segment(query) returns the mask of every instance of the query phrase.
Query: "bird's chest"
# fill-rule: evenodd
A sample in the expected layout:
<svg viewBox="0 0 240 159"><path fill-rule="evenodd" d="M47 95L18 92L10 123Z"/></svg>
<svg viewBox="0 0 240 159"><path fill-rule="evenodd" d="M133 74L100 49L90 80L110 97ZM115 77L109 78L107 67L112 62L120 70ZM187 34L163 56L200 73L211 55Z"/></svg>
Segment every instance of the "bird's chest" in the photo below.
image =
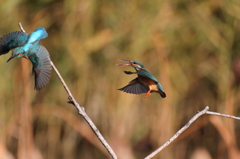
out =
<svg viewBox="0 0 240 159"><path fill-rule="evenodd" d="M18 54L17 58L18 58L22 57L28 59L28 56L25 54L22 53Z"/></svg>

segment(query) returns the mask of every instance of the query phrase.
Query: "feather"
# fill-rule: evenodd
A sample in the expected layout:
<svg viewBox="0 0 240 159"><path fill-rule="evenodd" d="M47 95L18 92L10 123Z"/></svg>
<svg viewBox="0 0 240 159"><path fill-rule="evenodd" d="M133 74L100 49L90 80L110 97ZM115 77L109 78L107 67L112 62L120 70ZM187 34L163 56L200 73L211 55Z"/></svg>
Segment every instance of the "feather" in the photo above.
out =
<svg viewBox="0 0 240 159"><path fill-rule="evenodd" d="M35 31L31 33L29 38L28 43L33 43L38 41L47 37L48 35L45 29L40 27L38 27Z"/></svg>
<svg viewBox="0 0 240 159"><path fill-rule="evenodd" d="M45 47L44 47L40 45L39 44L39 48L37 53L30 54L29 57L29 58L33 65L33 73L35 76L35 88L36 90L40 90L47 85L51 77L51 70L52 70L50 57L48 52Z"/></svg>
<svg viewBox="0 0 240 159"><path fill-rule="evenodd" d="M122 88L118 89L119 90L120 90L127 93L134 94L138 94L147 93L149 89L149 87L144 85L141 83L140 82L138 78L133 79L135 80L130 81L128 85Z"/></svg>
<svg viewBox="0 0 240 159"><path fill-rule="evenodd" d="M28 38L28 34L25 33L20 31L14 31L16 32L12 32L4 35L0 38L0 55L2 55L8 53L10 50L20 46L23 46L26 42Z"/></svg>

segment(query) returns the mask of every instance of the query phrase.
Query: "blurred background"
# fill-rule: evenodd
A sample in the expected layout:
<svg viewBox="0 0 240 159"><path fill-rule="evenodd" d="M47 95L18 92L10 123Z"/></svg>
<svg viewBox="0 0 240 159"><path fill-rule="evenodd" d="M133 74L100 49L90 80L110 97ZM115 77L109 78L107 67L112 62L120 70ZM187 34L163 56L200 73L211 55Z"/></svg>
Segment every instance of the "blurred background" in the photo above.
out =
<svg viewBox="0 0 240 159"><path fill-rule="evenodd" d="M240 0L150 0L114 0L35 0L0 0L0 36L20 29L17 23L21 22L27 33L31 33L38 27L45 27L50 37L40 41L48 50L52 60L60 72L79 104L85 107L87 113L120 159L139 159L145 157L164 143L194 116L197 112L209 106L211 111L240 116L239 86L240 78ZM78 112L75 107L67 103L68 96L54 71L48 86L38 92L34 90L34 78L31 74L32 65L27 59L15 59L6 64L11 53L0 57L0 159L105 159L110 157L105 149ZM155 158L162 159L239 159L240 133L240 121L214 116L204 115L197 120L193 125ZM123 74L124 70L133 71L133 68L116 66L117 59L134 60L141 61L145 66L161 83L167 95L163 100L156 92L145 99L143 95L133 95L116 90L128 84L136 76Z"/></svg>

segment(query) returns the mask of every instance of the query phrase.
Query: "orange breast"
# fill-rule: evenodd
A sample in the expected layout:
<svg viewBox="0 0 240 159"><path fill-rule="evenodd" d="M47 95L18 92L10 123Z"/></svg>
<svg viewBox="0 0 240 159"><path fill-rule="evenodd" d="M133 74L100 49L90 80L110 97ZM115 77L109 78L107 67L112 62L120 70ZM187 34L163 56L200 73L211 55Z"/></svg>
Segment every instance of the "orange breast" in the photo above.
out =
<svg viewBox="0 0 240 159"><path fill-rule="evenodd" d="M28 59L24 54L20 53L18 56L22 55L20 56L27 59Z"/></svg>
<svg viewBox="0 0 240 159"><path fill-rule="evenodd" d="M139 79L141 83L149 87L150 90L154 91L158 91L157 84L152 80L146 77L138 76Z"/></svg>

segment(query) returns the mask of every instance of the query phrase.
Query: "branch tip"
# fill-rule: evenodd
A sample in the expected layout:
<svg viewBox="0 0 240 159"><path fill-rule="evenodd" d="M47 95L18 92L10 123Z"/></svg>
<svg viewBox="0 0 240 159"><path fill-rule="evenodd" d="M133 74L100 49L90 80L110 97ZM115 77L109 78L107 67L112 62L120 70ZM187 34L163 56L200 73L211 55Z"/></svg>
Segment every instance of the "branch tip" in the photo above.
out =
<svg viewBox="0 0 240 159"><path fill-rule="evenodd" d="M26 32L22 26L21 22L18 23L18 24L21 31L26 33Z"/></svg>

